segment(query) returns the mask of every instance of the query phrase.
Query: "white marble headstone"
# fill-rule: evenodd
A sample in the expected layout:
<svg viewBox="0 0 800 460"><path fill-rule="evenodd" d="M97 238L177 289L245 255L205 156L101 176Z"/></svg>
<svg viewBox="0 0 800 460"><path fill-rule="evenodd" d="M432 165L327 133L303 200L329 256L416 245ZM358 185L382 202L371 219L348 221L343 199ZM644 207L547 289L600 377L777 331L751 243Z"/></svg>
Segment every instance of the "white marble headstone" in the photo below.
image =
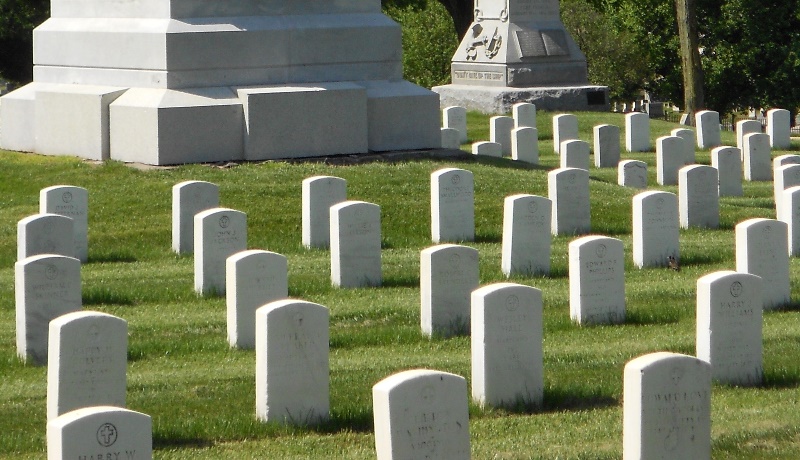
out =
<svg viewBox="0 0 800 460"><path fill-rule="evenodd" d="M550 273L552 203L550 199L533 195L520 194L506 197L504 201L503 229L501 265L501 269L506 276L517 274L527 275L542 274L546 275Z"/></svg>
<svg viewBox="0 0 800 460"><path fill-rule="evenodd" d="M782 209L779 213L781 221L787 224L788 242L788 252L790 256L795 257L800 256L800 186L795 186L784 190L781 201Z"/></svg>
<svg viewBox="0 0 800 460"><path fill-rule="evenodd" d="M463 143L467 142L467 113L466 108L458 106L448 106L443 111L443 127L456 129L460 132L459 139L459 143Z"/></svg>
<svg viewBox="0 0 800 460"><path fill-rule="evenodd" d="M590 164L590 146L588 142L576 140L563 141L560 150L560 168L574 168L583 169L588 171Z"/></svg>
<svg viewBox="0 0 800 460"><path fill-rule="evenodd" d="M759 218L752 218L739 223L735 228L736 254L736 271L744 273L749 273L761 277L763 282L764 309L774 309L787 305L790 301L790 289L789 260L787 248L788 243L788 229L786 223L778 220Z"/></svg>
<svg viewBox="0 0 800 460"><path fill-rule="evenodd" d="M302 244L308 248L318 248L327 249L330 245L330 207L347 200L347 183L345 179L331 176L313 176L303 180L302 185Z"/></svg>
<svg viewBox="0 0 800 460"><path fill-rule="evenodd" d="M623 160L618 165L618 185L627 187L643 189L647 187L648 178L647 177L647 165L645 162L637 160Z"/></svg>
<svg viewBox="0 0 800 460"><path fill-rule="evenodd" d="M495 116L490 118L490 141L500 144L502 156L511 156L511 132L515 127L515 122L514 118L506 116Z"/></svg>
<svg viewBox="0 0 800 460"><path fill-rule="evenodd" d="M559 154L562 141L578 139L578 120L576 116L572 114L562 114L553 116L553 135L554 149L555 153Z"/></svg>
<svg viewBox="0 0 800 460"><path fill-rule="evenodd" d="M521 102L522 103L517 103L512 106L512 114L515 124L515 128L520 128L525 127L536 128L536 116L537 114L535 105L531 103Z"/></svg>
<svg viewBox="0 0 800 460"><path fill-rule="evenodd" d="M650 119L648 114L638 113L630 113L625 115L625 127L626 149L629 152L645 152L650 150Z"/></svg>
<svg viewBox="0 0 800 460"><path fill-rule="evenodd" d="M74 410L47 422L47 460L83 459L122 460L149 460L153 459L152 438L152 418L148 415L118 407L106 406L99 406Z"/></svg>
<svg viewBox="0 0 800 460"><path fill-rule="evenodd" d="M790 147L790 111L783 109L772 109L767 112L767 133L770 138L772 148L778 150L788 150Z"/></svg>
<svg viewBox="0 0 800 460"><path fill-rule="evenodd" d="M73 255L84 263L88 261L88 192L86 188L66 185L59 185L45 188L40 191L40 213L44 214L48 213L61 215L73 219L74 250Z"/></svg>
<svg viewBox="0 0 800 460"><path fill-rule="evenodd" d="M552 203L551 234L556 235L576 235L588 233L591 227L589 184L589 174L587 170L574 168L561 168L548 172L548 196Z"/></svg>
<svg viewBox="0 0 800 460"><path fill-rule="evenodd" d="M769 136L760 132L744 135L743 142L742 153L744 168L744 176L747 181L772 181L771 150L769 143Z"/></svg>
<svg viewBox="0 0 800 460"><path fill-rule="evenodd" d="M618 126L603 124L594 126L593 131L594 153L594 165L599 168L606 167L617 167L620 160L620 131Z"/></svg>
<svg viewBox="0 0 800 460"><path fill-rule="evenodd" d="M373 286L380 286L382 282L381 249L381 211L379 205L358 201L346 201L335 205L330 208L330 234L331 280L336 287L351 288Z"/></svg>
<svg viewBox="0 0 800 460"><path fill-rule="evenodd" d="M695 115L695 124L697 128L696 136L697 138L697 146L701 149L709 149L721 145L721 133L719 113L715 111L708 110L698 111Z"/></svg>
<svg viewBox="0 0 800 460"><path fill-rule="evenodd" d="M489 141L481 141L472 144L472 154L474 155L490 157L501 158L503 155L503 147L500 143Z"/></svg>
<svg viewBox="0 0 800 460"><path fill-rule="evenodd" d="M451 128L441 128L441 148L446 149L460 149L461 142L460 139L460 133L457 129Z"/></svg>
<svg viewBox="0 0 800 460"><path fill-rule="evenodd" d="M661 185L676 185L678 182L678 170L684 166L685 158L684 139L674 136L664 136L657 138L656 144L657 182Z"/></svg>
<svg viewBox="0 0 800 460"><path fill-rule="evenodd" d="M226 261L229 256L247 249L247 215L243 212L225 208L213 208L201 212L195 215L194 220L194 285L195 291L201 294L212 294L221 295L225 294L226 284Z"/></svg>
<svg viewBox="0 0 800 460"><path fill-rule="evenodd" d="M786 164L788 165L778 167L774 169L774 179L773 183L775 204L776 208L776 215L778 219L782 218L781 212L783 208L782 203L783 191L791 187L800 185L800 164Z"/></svg>
<svg viewBox="0 0 800 460"><path fill-rule="evenodd" d="M54 214L35 214L22 219L17 224L17 261L36 255L45 254L54 254L72 257L75 251L74 236L74 222L72 218Z"/></svg>
<svg viewBox="0 0 800 460"><path fill-rule="evenodd" d="M512 130L512 146L511 155L513 160L519 161L532 164L539 164L538 131L536 128L528 127L520 127Z"/></svg>
<svg viewBox="0 0 800 460"><path fill-rule="evenodd" d="M690 165L679 169L679 212L681 228L697 227L714 228L719 227L719 207L718 172L716 168L704 165Z"/></svg>
<svg viewBox="0 0 800 460"><path fill-rule="evenodd" d="M596 235L576 239L569 243L570 318L579 324L618 324L624 322L626 313L625 294L624 255L622 240Z"/></svg>
<svg viewBox="0 0 800 460"><path fill-rule="evenodd" d="M421 251L420 272L421 312L421 328L423 333L429 336L435 334L446 336L468 333L470 321L470 296L472 291L479 286L478 250L469 247L451 244L443 244L427 248Z"/></svg>
<svg viewBox="0 0 800 460"><path fill-rule="evenodd" d="M667 265L670 256L680 260L679 241L679 230L678 197L673 193L658 191L647 191L633 196L633 260L635 265L640 268L647 267L662 267Z"/></svg>
<svg viewBox="0 0 800 460"><path fill-rule="evenodd" d="M781 166L786 166L792 164L800 164L800 155L796 154L785 154L775 157L772 161L772 166L773 170L774 170Z"/></svg>
<svg viewBox="0 0 800 460"><path fill-rule="evenodd" d="M741 152L738 148L725 146L712 148L711 157L712 166L718 170L719 190L719 196L742 196L743 192L742 183L742 156Z"/></svg>
<svg viewBox="0 0 800 460"><path fill-rule="evenodd" d="M219 207L219 185L204 181L184 181L173 186L172 191L172 250L180 254L191 254L194 250L194 216L203 211L213 208Z"/></svg>
<svg viewBox="0 0 800 460"><path fill-rule="evenodd" d="M690 165L695 163L695 154L696 136L694 131L684 128L676 128L671 131L671 135L673 136L682 138L684 141L683 145L684 149L684 165Z"/></svg>
<svg viewBox="0 0 800 460"><path fill-rule="evenodd" d="M762 133L762 126L760 121L747 119L736 122L736 128L737 148L744 150L744 137L749 134L756 133Z"/></svg>
<svg viewBox="0 0 800 460"><path fill-rule="evenodd" d="M436 243L447 241L473 241L475 233L474 208L474 185L472 172L466 170L454 168L444 168L431 173L431 204L432 240Z"/></svg>

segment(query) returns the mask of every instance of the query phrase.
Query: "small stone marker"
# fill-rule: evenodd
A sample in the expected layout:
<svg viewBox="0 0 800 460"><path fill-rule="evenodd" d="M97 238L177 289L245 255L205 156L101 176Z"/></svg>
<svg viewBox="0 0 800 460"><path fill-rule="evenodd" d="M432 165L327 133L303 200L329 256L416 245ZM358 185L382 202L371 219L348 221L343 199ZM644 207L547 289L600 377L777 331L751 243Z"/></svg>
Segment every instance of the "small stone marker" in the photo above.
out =
<svg viewBox="0 0 800 460"><path fill-rule="evenodd" d="M647 165L645 162L637 160L623 160L618 165L618 184L622 186L642 189L647 187Z"/></svg>
<svg viewBox="0 0 800 460"><path fill-rule="evenodd" d="M800 185L800 164L787 164L789 165L777 167L774 171L774 180L773 184L774 190L774 197L776 208L776 215L779 220L782 219L782 199L784 190L785 190L791 187Z"/></svg>
<svg viewBox="0 0 800 460"><path fill-rule="evenodd" d="M775 157L772 161L773 169L774 170L781 166L786 166L792 164L800 164L800 155L794 154L786 154Z"/></svg>
<svg viewBox="0 0 800 460"><path fill-rule="evenodd" d="M736 123L736 128L737 147L743 151L744 151L744 137L749 134L756 133L762 133L762 126L760 121L756 120L741 120Z"/></svg>
<svg viewBox="0 0 800 460"><path fill-rule="evenodd" d="M679 226L678 197L673 193L658 191L649 191L640 193L633 197L633 260L635 265L640 268L647 267L666 267L670 256L680 260L679 241Z"/></svg>
<svg viewBox="0 0 800 460"><path fill-rule="evenodd" d="M56 214L71 218L73 223L74 256L84 263L88 261L88 192L85 188L65 185L46 187L40 191L40 214Z"/></svg>
<svg viewBox="0 0 800 460"><path fill-rule="evenodd" d="M47 254L28 257L15 263L16 336L17 356L27 363L38 365L47 364L49 325L50 321L64 314L81 310L82 306L81 285L81 265L79 259L58 255Z"/></svg>
<svg viewBox="0 0 800 460"><path fill-rule="evenodd" d="M523 103L517 103L512 106L512 114L516 128L521 128L525 127L536 128L536 108L535 104L522 102Z"/></svg>
<svg viewBox="0 0 800 460"><path fill-rule="evenodd" d="M104 406L125 407L126 401L128 334L127 322L121 318L100 312L83 311L65 314L50 321L49 330L47 381L47 419L51 420L68 412L85 407Z"/></svg>
<svg viewBox="0 0 800 460"><path fill-rule="evenodd" d="M551 233L555 235L575 235L584 234L590 231L591 225L589 187L589 174L587 170L574 168L561 168L548 172L548 191L549 198L552 202Z"/></svg>
<svg viewBox="0 0 800 460"><path fill-rule="evenodd" d="M74 222L71 218L55 214L35 214L22 219L17 223L17 259L21 260L35 255L46 254L64 255L70 257L74 255L75 248L73 234Z"/></svg>
<svg viewBox="0 0 800 460"><path fill-rule="evenodd" d="M576 140L563 141L560 150L561 154L560 163L561 168L573 168L584 169L588 171L590 163L590 146L588 142Z"/></svg>
<svg viewBox="0 0 800 460"><path fill-rule="evenodd" d="M380 286L382 282L381 251L381 214L379 205L358 201L346 201L335 205L330 209L331 273L331 280L335 286L345 288L353 288L373 286Z"/></svg>
<svg viewBox="0 0 800 460"><path fill-rule="evenodd" d="M638 357L628 362L624 370L623 441L623 458L630 459L711 459L711 393L712 371L709 363L697 358L675 353L659 352Z"/></svg>
<svg viewBox="0 0 800 460"><path fill-rule="evenodd" d="M194 279L195 291L201 294L212 294L221 295L225 294L226 284L226 259L232 255L245 250L247 246L247 217L245 213L227 208L213 208L196 214L194 218Z"/></svg>
<svg viewBox="0 0 800 460"><path fill-rule="evenodd" d="M716 168L704 165L690 165L679 169L679 212L681 228L697 227L712 228L718 228L719 222L718 172Z"/></svg>
<svg viewBox="0 0 800 460"><path fill-rule="evenodd" d="M330 410L329 398L329 310L323 306L305 301L285 299L269 303L256 311L256 410L258 420L289 425L313 425L328 419Z"/></svg>
<svg viewBox="0 0 800 460"><path fill-rule="evenodd" d="M554 150L556 154L560 153L561 143L567 140L571 140L578 139L578 120L576 116L572 114L562 114L553 116L553 134Z"/></svg>
<svg viewBox="0 0 800 460"><path fill-rule="evenodd" d="M228 341L231 347L243 349L251 349L255 347L255 311L268 303L288 297L288 265L286 256L272 252L260 250L249 250L237 253L229 257L226 262L226 285L227 331Z"/></svg>
<svg viewBox="0 0 800 460"><path fill-rule="evenodd" d="M784 190L781 202L782 209L779 213L781 221L787 223L788 243L788 254L795 257L800 256L800 186L795 186Z"/></svg>
<svg viewBox="0 0 800 460"><path fill-rule="evenodd" d="M622 240L596 235L576 239L569 243L570 318L579 324L619 324L624 322L626 313L624 275L624 255Z"/></svg>
<svg viewBox="0 0 800 460"><path fill-rule="evenodd" d="M77 459L110 460L149 460L153 459L152 448L152 418L145 414L117 407L107 406L99 406L80 409L62 415L47 422L47 460Z"/></svg>
<svg viewBox="0 0 800 460"><path fill-rule="evenodd" d="M532 287L510 283L497 283L472 291L471 336L472 397L478 404L512 408L520 404L540 406L543 401L543 359L542 292Z"/></svg>
<svg viewBox="0 0 800 460"><path fill-rule="evenodd" d="M788 150L790 147L790 127L791 123L790 112L784 109L772 109L767 112L767 133L770 138L772 148L776 150Z"/></svg>
<svg viewBox="0 0 800 460"><path fill-rule="evenodd" d="M470 294L479 284L478 250L469 247L450 244L444 244L427 248L421 251L420 275L421 307L421 330L426 335L439 334L445 336L465 334L469 333L470 317Z"/></svg>
<svg viewBox="0 0 800 460"><path fill-rule="evenodd" d="M620 160L620 132L619 127L613 125L603 124L594 126L593 130L594 152L594 165L599 168L606 167L617 167Z"/></svg>
<svg viewBox="0 0 800 460"><path fill-rule="evenodd" d="M721 134L719 112L708 110L704 110L695 113L695 124L697 128L697 146L701 149L709 149L721 145Z"/></svg>
<svg viewBox="0 0 800 460"><path fill-rule="evenodd" d="M215 184L203 181L184 181L173 186L172 191L172 248L174 252L181 254L191 254L194 250L194 215L206 210L219 207L219 187Z"/></svg>
<svg viewBox="0 0 800 460"><path fill-rule="evenodd" d="M629 152L645 152L650 150L650 118L647 114L636 112L625 115L626 150Z"/></svg>
<svg viewBox="0 0 800 460"><path fill-rule="evenodd" d="M547 275L550 271L552 201L547 198L533 195L520 194L506 197L504 203L503 233L501 265L503 273L507 276L514 274L530 275L539 274Z"/></svg>
<svg viewBox="0 0 800 460"><path fill-rule="evenodd" d="M718 170L719 190L719 196L742 196L743 192L742 185L742 154L738 148L730 147L717 147L712 149L711 154L712 166Z"/></svg>
<svg viewBox="0 0 800 460"><path fill-rule="evenodd" d="M684 165L690 165L695 163L695 154L696 136L693 130L682 128L676 128L671 131L671 136L679 137L684 140Z"/></svg>
<svg viewBox="0 0 800 460"><path fill-rule="evenodd" d="M487 141L480 141L472 144L472 154L475 155L499 158L502 158L503 154L503 147L500 143Z"/></svg>
<svg viewBox="0 0 800 460"><path fill-rule="evenodd" d="M441 147L444 149L460 149L460 138L461 134L457 129L451 128L441 128Z"/></svg>
<svg viewBox="0 0 800 460"><path fill-rule="evenodd" d="M762 281L758 276L730 271L720 271L701 277L697 282L696 354L698 358L708 362L712 365L712 375L714 380L725 384L750 386L760 384L763 379L762 346L762 316L763 304Z"/></svg>
<svg viewBox="0 0 800 460"><path fill-rule="evenodd" d="M536 128L526 127L521 127L512 130L512 149L511 154L513 160L534 164L539 164L538 131Z"/></svg>
<svg viewBox="0 0 800 460"><path fill-rule="evenodd" d="M685 159L684 144L684 140L675 136L665 136L657 138L656 143L657 181L660 185L676 185L678 182L678 172L684 165Z"/></svg>
<svg viewBox="0 0 800 460"><path fill-rule="evenodd" d="M328 249L330 245L330 207L347 200L347 183L345 179L331 176L313 176L303 180L302 185L302 244L308 248L317 248Z"/></svg>
<svg viewBox="0 0 800 460"><path fill-rule="evenodd" d="M443 111L443 127L448 128L452 128L458 130L460 134L459 139L459 144L467 142L467 113L466 108L458 106L451 106L445 108Z"/></svg>
<svg viewBox="0 0 800 460"><path fill-rule="evenodd" d="M742 154L744 166L744 175L746 180L751 181L768 181L772 180L771 156L771 151L769 143L769 136L759 132L745 135L743 141L743 150Z"/></svg>
<svg viewBox="0 0 800 460"><path fill-rule="evenodd" d="M373 385L373 405L375 440L378 460L429 459L465 460L471 459L466 379L460 376L435 370L415 369L394 374Z"/></svg>
<svg viewBox="0 0 800 460"><path fill-rule="evenodd" d="M763 309L774 309L787 305L790 301L789 259L787 250L788 230L786 223L772 219L754 218L738 223L735 228L736 252L736 268L738 272L753 274L762 278L764 299Z"/></svg>
<svg viewBox="0 0 800 460"><path fill-rule="evenodd" d="M501 148L501 156L511 156L511 132L515 127L514 125L515 121L512 117L504 116L495 116L490 118L490 141L500 144Z"/></svg>
<svg viewBox="0 0 800 460"><path fill-rule="evenodd" d="M473 175L470 171L454 168L444 168L431 173L431 203L432 237L433 242L437 243L445 241L473 241L475 229L474 214L474 192Z"/></svg>

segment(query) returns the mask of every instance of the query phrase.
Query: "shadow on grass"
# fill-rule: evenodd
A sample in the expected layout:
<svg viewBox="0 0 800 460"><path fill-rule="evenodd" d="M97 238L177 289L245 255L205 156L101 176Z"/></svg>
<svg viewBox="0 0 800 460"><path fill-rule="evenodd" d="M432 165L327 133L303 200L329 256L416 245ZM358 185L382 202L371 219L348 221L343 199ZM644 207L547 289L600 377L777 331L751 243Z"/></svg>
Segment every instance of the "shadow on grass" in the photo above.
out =
<svg viewBox="0 0 800 460"><path fill-rule="evenodd" d="M542 413L569 410L575 411L580 410L597 409L615 406L619 403L615 398L608 394L603 394L596 390L561 388L546 388L544 391L544 398L542 406L537 410Z"/></svg>
<svg viewBox="0 0 800 460"><path fill-rule="evenodd" d="M498 233L490 233L486 234L475 234L475 243L502 243L502 235Z"/></svg>
<svg viewBox="0 0 800 460"><path fill-rule="evenodd" d="M762 387L768 389L788 389L800 387L800 374L797 370L777 369L768 369L764 371Z"/></svg>
<svg viewBox="0 0 800 460"><path fill-rule="evenodd" d="M97 263L133 263L139 261L134 256L130 254L120 253L102 253L100 254L91 254L88 259L88 263L92 264Z"/></svg>
<svg viewBox="0 0 800 460"><path fill-rule="evenodd" d="M785 305L765 311L774 312L800 312L800 302L791 302Z"/></svg>
<svg viewBox="0 0 800 460"><path fill-rule="evenodd" d="M90 287L87 286L83 289L82 296L83 305L116 305L129 306L134 305L134 300L124 293L114 291L107 288L94 286Z"/></svg>
<svg viewBox="0 0 800 460"><path fill-rule="evenodd" d="M383 278L382 287L395 287L418 288L420 285L420 280L419 276L404 276L390 277L392 276Z"/></svg>
<svg viewBox="0 0 800 460"><path fill-rule="evenodd" d="M214 442L211 440L198 438L186 437L173 433L166 434L158 433L154 433L152 440L154 450L157 449L180 448L208 448L213 446Z"/></svg>
<svg viewBox="0 0 800 460"><path fill-rule="evenodd" d="M680 315L674 311L665 311L661 310L655 311L651 311L644 309L638 309L636 310L628 310L626 313L626 317L625 324L642 326L647 325L661 325L674 324L680 322Z"/></svg>
<svg viewBox="0 0 800 460"><path fill-rule="evenodd" d="M718 252L714 253L704 254L689 254L691 255L681 254L680 263L682 267L693 266L697 266L709 264L715 264L723 262L726 260L725 254Z"/></svg>

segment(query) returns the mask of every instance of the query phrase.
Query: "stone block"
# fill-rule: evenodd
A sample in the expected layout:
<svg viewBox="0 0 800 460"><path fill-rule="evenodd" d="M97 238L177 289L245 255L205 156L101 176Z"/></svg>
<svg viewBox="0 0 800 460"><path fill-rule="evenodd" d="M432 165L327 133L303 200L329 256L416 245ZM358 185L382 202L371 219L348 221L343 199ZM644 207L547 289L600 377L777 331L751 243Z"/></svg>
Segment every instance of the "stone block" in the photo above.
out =
<svg viewBox="0 0 800 460"><path fill-rule="evenodd" d="M439 98L436 93L404 81L363 81L358 83L367 89L369 151L410 150L440 148L439 117Z"/></svg>

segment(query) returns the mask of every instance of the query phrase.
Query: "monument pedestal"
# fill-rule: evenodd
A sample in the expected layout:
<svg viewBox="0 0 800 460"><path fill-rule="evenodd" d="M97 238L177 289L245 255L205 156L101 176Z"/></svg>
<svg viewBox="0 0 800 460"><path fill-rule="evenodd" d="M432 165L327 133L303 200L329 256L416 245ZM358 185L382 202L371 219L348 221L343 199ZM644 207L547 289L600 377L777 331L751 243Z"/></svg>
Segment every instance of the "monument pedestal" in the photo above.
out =
<svg viewBox="0 0 800 460"><path fill-rule="evenodd" d="M538 110L553 111L609 111L608 95L608 87L602 86L531 87L527 88L457 85L445 85L432 88L433 91L439 94L441 107L458 106L471 110L489 114L505 114L511 112L513 105L522 102L527 102L535 104Z"/></svg>

